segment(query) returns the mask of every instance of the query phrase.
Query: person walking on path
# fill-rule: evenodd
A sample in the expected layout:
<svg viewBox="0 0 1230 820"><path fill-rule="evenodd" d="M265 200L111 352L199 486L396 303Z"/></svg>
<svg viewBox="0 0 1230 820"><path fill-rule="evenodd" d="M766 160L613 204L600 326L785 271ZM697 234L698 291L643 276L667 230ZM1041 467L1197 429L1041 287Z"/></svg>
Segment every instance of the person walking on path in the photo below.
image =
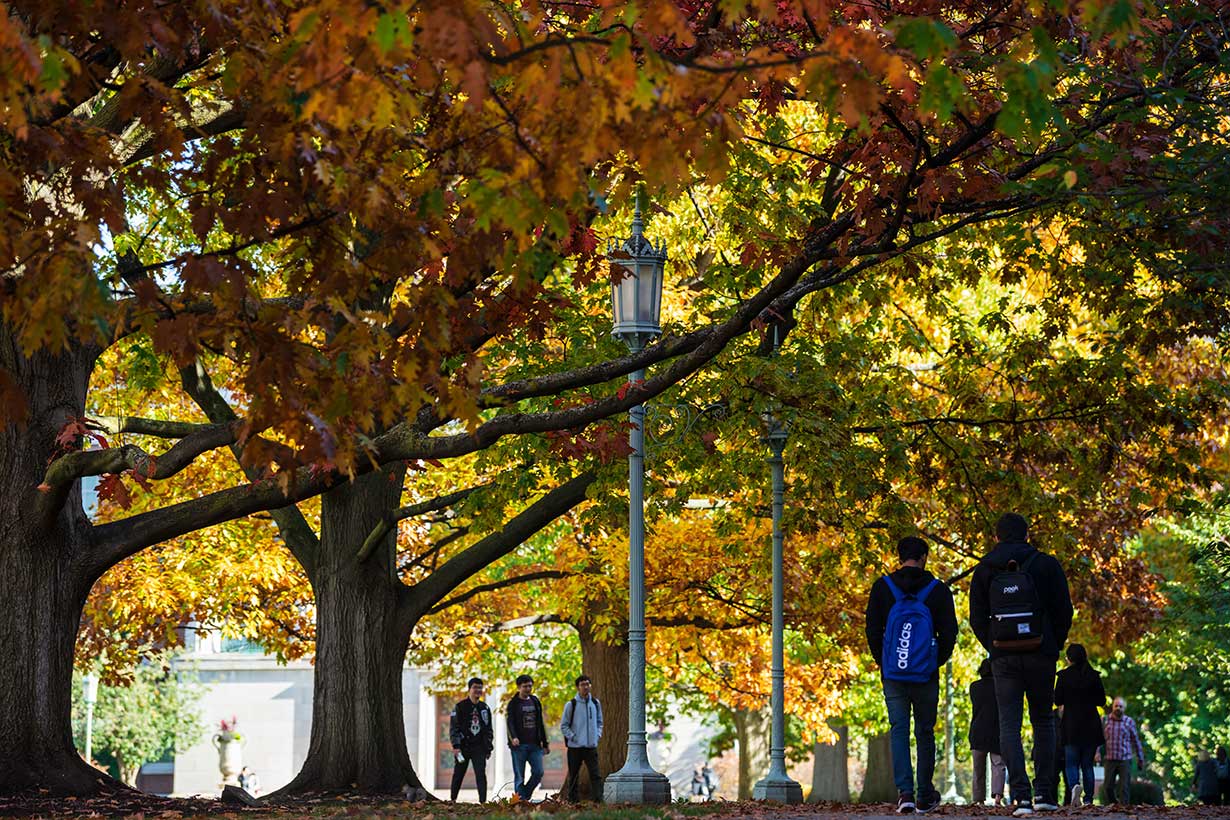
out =
<svg viewBox="0 0 1230 820"><path fill-rule="evenodd" d="M1066 577L1059 561L1029 544L1027 520L1018 513L1006 513L996 522L997 546L977 565L971 581L969 613L972 630L991 658L1000 720L1001 753L1007 766L1014 817L1028 816L1036 810L1058 810L1058 784L1055 777L1056 728L1052 713L1056 664L1072 623L1073 610ZM1033 759L1035 780L1029 779L1021 736L1025 700L1034 734Z"/></svg>
<svg viewBox="0 0 1230 820"><path fill-rule="evenodd" d="M1230 757L1225 746L1217 746L1215 761L1218 783L1219 801L1221 805L1230 806Z"/></svg>
<svg viewBox="0 0 1230 820"><path fill-rule="evenodd" d="M866 615L866 637L872 656L880 666L884 694L890 725L890 744L894 779L898 794L898 813L925 812L938 806L941 798L933 783L936 750L934 732L938 709L938 669L951 657L958 629L951 590L924 568L928 552L925 540L915 536L901 538L897 547L901 567L876 581L870 590ZM909 735L911 711L914 721L918 767L916 792L911 764Z"/></svg>
<svg viewBox="0 0 1230 820"><path fill-rule="evenodd" d="M581 764L585 765L589 777L591 800L602 802L602 790L597 747L603 731L603 715L601 703L591 692L592 684L589 677L583 674L575 680L577 694L565 705L560 726L567 751L567 765L568 801L578 802L578 788Z"/></svg>
<svg viewBox="0 0 1230 820"><path fill-rule="evenodd" d="M1132 776L1131 765L1134 756L1142 772L1145 766L1145 759L1135 721L1126 715L1126 700L1122 697L1116 697L1113 702L1111 712L1102 719L1105 742L1102 760L1105 769L1104 778L1106 791L1112 800L1125 806L1131 805L1130 790ZM1115 790L1116 780L1119 786L1118 795Z"/></svg>
<svg viewBox="0 0 1230 820"><path fill-rule="evenodd" d="M1070 644L1065 652L1070 666L1058 672L1054 701L1062 710L1060 734L1063 743L1066 771L1066 780L1070 793L1065 796L1068 804L1077 805L1081 797L1077 787L1083 782L1083 805L1092 805L1095 793L1094 772L1094 758L1097 750L1104 742L1100 711L1105 710L1106 696L1100 674L1089 664L1086 650L1081 644Z"/></svg>
<svg viewBox="0 0 1230 820"><path fill-rule="evenodd" d="M450 740L454 754L454 766L450 788L450 800L456 802L468 767L472 764L480 803L485 803L487 794L486 764L494 746L494 736L491 710L483 700L484 684L481 678L473 677L468 681L468 696L456 704L450 715Z"/></svg>
<svg viewBox="0 0 1230 820"><path fill-rule="evenodd" d="M983 660L979 668L979 678L971 683L969 690L972 712L969 733L969 738L973 768L973 785L972 804L983 804L987 798L987 772L988 756L991 769L991 800L995 806L1001 805L1006 781L1006 769L1000 751L1000 737L998 711L990 658Z"/></svg>
<svg viewBox="0 0 1230 820"><path fill-rule="evenodd" d="M516 678L517 691L508 703L506 720L513 767L515 793L524 801L529 801L543 776L543 757L550 752L541 700L532 694L533 678L525 673ZM524 780L524 767L528 762L530 769L529 780Z"/></svg>
<svg viewBox="0 0 1230 820"><path fill-rule="evenodd" d="M1206 750L1200 750L1198 756L1194 774L1194 789L1198 798L1204 805L1220 805L1217 777L1217 764Z"/></svg>

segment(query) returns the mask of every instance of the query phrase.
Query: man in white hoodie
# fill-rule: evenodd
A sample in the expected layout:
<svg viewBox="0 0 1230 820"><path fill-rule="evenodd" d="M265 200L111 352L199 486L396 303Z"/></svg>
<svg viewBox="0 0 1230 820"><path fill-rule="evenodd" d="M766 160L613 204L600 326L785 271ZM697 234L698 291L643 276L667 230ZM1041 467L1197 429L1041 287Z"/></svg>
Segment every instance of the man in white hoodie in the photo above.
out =
<svg viewBox="0 0 1230 820"><path fill-rule="evenodd" d="M603 717L601 704L591 693L592 684L589 677L583 674L575 680L577 695L564 706L560 727L566 745L568 771L566 781L568 785L568 799L572 802L578 802L578 785L581 763L585 764L590 780L591 799L601 803L602 789L597 750L603 729Z"/></svg>

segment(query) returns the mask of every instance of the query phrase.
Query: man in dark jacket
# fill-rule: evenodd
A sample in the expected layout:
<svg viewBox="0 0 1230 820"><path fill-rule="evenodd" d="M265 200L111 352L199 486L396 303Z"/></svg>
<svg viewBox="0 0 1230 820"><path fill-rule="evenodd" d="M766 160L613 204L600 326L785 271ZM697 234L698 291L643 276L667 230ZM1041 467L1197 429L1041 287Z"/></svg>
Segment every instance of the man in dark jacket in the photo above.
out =
<svg viewBox="0 0 1230 820"><path fill-rule="evenodd" d="M999 719L991 663L989 659L983 659L979 669L979 678L970 684L969 691L972 712L969 730L969 739L973 769L973 783L972 804L983 804L987 798L987 766L989 757L991 773L991 783L990 796L994 805L1001 805L1006 778L1006 771L1000 751Z"/></svg>
<svg viewBox="0 0 1230 820"><path fill-rule="evenodd" d="M1058 784L1055 777L1056 728L1052 713L1056 665L1071 626L1073 610L1065 574L1058 560L1028 544L1028 525L1023 515L1008 512L997 521L998 544L976 567L970 587L970 622L973 632L991 656L1000 719L1001 751L1007 766L1015 817L1028 816L1036 810L1058 810ZM1010 623L1014 613L993 612L991 585L1008 572L1025 573L1034 590L1039 640L1034 648L1022 648L993 638L993 618ZM1031 788L1022 743L1023 699L1027 700L1034 734L1033 756L1035 779ZM997 601L1025 584L1015 584L995 591Z"/></svg>
<svg viewBox="0 0 1230 820"><path fill-rule="evenodd" d="M873 584L869 596L866 615L866 637L872 656L881 667L882 682L890 726L890 744L899 813L926 812L939 804L940 796L933 784L935 764L935 745L934 730L938 708L938 668L949 660L956 641L957 623L952 595L948 587L926 571L927 545L920 537L911 536L900 539L897 548L901 566L888 576L892 584L882 577ZM925 679L915 683L887 678L883 666L885 634L890 614L899 595L918 596L930 587L922 601L930 612L933 634L925 638L934 641L935 667ZM918 764L917 802L910 757L910 725L911 709L914 717Z"/></svg>
<svg viewBox="0 0 1230 820"><path fill-rule="evenodd" d="M484 692L484 682L475 676L468 681L468 697L457 703L450 715L450 740L454 753L455 763L451 783L451 800L456 802L468 765L473 763L475 781L480 803L485 803L487 794L486 763L494 747L492 718L490 709L482 699Z"/></svg>
<svg viewBox="0 0 1230 820"><path fill-rule="evenodd" d="M544 714L540 700L532 694L533 678L524 673L516 678L517 692L508 703L506 719L513 766L514 790L522 800L529 801L534 791L541 781L544 772L543 757L549 750ZM524 781L524 767L528 763L530 767L530 778Z"/></svg>

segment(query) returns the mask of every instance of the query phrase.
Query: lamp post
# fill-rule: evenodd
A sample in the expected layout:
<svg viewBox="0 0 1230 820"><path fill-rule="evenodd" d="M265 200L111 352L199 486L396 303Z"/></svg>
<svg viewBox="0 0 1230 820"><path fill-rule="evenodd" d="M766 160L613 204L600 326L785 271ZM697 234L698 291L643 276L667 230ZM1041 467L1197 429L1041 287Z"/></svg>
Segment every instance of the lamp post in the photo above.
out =
<svg viewBox="0 0 1230 820"><path fill-rule="evenodd" d="M964 803L957 788L954 724L954 700L953 665L950 659L945 668L946 684L945 711L945 750L947 774L946 779L946 789L941 799L946 803L960 805Z"/></svg>
<svg viewBox="0 0 1230 820"><path fill-rule="evenodd" d="M606 802L667 804L672 796L668 778L651 767L647 752L645 705L644 535L643 485L644 481L644 406L639 404L630 409L629 502L629 725L626 762L622 768L605 779L604 796ZM622 276L612 277L613 335L622 340L633 354L638 352L660 334L659 318L666 251L664 242L656 248L643 234L644 226L638 196L630 236L616 247L613 242L608 253L613 272L620 267ZM633 387L644 379L644 370L637 370L628 378Z"/></svg>
<svg viewBox="0 0 1230 820"><path fill-rule="evenodd" d="M784 664L784 602L783 537L781 525L784 503L784 468L783 453L788 437L787 426L770 411L763 415L766 429L765 439L771 451L769 461L772 474L772 610L771 707L772 715L769 772L753 786L753 798L791 804L801 803L803 798L801 785L789 777L785 767Z"/></svg>
<svg viewBox="0 0 1230 820"><path fill-rule="evenodd" d="M92 672L83 676L82 683L83 687L82 698L86 711L84 749L84 757L87 763L92 765L92 728L94 707L97 699L98 678Z"/></svg>

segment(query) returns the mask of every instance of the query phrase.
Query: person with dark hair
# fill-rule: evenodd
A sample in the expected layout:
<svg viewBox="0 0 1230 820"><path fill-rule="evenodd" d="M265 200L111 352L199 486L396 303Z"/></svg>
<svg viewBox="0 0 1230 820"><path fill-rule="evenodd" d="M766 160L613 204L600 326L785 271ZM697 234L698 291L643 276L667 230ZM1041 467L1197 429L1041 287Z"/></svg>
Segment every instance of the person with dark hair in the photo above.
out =
<svg viewBox="0 0 1230 820"><path fill-rule="evenodd" d="M1221 805L1230 806L1230 757L1225 746L1218 746L1216 750L1215 763L1218 783L1219 801Z"/></svg>
<svg viewBox="0 0 1230 820"><path fill-rule="evenodd" d="M564 707L560 727L567 751L567 767L568 801L578 802L580 768L583 763L589 776L591 800L602 802L602 789L597 747L603 732L603 715L601 703L591 694L592 682L587 675L582 674L574 680L577 693Z"/></svg>
<svg viewBox="0 0 1230 820"><path fill-rule="evenodd" d="M1081 644L1070 644L1065 653L1070 666L1059 671L1055 688L1054 701L1061 709L1060 734L1064 751L1066 781L1069 792L1065 797L1069 804L1078 805L1082 798L1077 787L1083 782L1083 805L1092 805L1095 793L1094 770L1094 758L1098 748L1104 743L1100 712L1105 710L1106 696L1100 674L1089 664L1086 650Z"/></svg>
<svg viewBox="0 0 1230 820"><path fill-rule="evenodd" d="M1056 664L1072 623L1073 610L1066 577L1058 561L1028 543L1028 521L1018 513L1006 513L996 522L997 544L977 565L970 586L970 624L978 640L990 654L1000 718L1001 752L1007 765L1015 817L1031 815L1036 810L1053 811L1058 809L1058 783L1055 776L1056 727L1052 712ZM1033 757L1035 776L1032 785L1028 774L1021 736L1026 699L1034 735Z"/></svg>
<svg viewBox="0 0 1230 820"><path fill-rule="evenodd" d="M468 693L466 698L456 704L450 715L450 738L455 760L450 789L450 800L456 802L468 766L473 763L474 777L480 803L485 803L487 794L486 764L494 746L493 724L490 708L483 700L484 682L479 677L472 677L468 682Z"/></svg>
<svg viewBox="0 0 1230 820"><path fill-rule="evenodd" d="M1193 788L1198 798L1203 804L1215 806L1220 804L1218 789L1216 764L1208 752L1202 749L1198 753L1197 761L1195 767Z"/></svg>
<svg viewBox="0 0 1230 820"><path fill-rule="evenodd" d="M1104 780L1106 791L1113 802L1118 802L1125 806L1131 805L1132 759L1137 761L1139 769L1143 771L1145 764L1144 753L1135 721L1126 714L1126 700L1120 695L1113 699L1111 711L1102 718L1104 741L1104 752L1101 757L1104 768Z"/></svg>
<svg viewBox="0 0 1230 820"><path fill-rule="evenodd" d="M521 800L529 801L534 791L541 781L544 772L543 756L550 752L541 700L532 694L533 678L526 673L516 678L517 691L507 705L506 721L513 765L514 791ZM528 763L530 767L530 778L524 781L524 767Z"/></svg>
<svg viewBox="0 0 1230 820"><path fill-rule="evenodd" d="M925 569L928 552L926 541L911 535L898 541L897 550L902 566L877 580L869 592L865 623L867 643L874 660L880 667L884 694L890 725L890 744L894 779L898 794L897 809L898 813L927 812L940 804L940 793L934 788L935 750L934 728L938 711L938 668L949 660L958 634L955 609L950 589ZM916 792L910 756L910 722L913 713L918 766Z"/></svg>
<svg viewBox="0 0 1230 820"><path fill-rule="evenodd" d="M991 770L991 799L994 805L1001 805L1006 779L1006 769L1000 752L999 719L991 663L989 658L983 660L979 668L979 678L970 684L969 691L972 712L969 730L969 739L973 769L973 783L972 804L983 804L987 798L987 764L989 759Z"/></svg>

